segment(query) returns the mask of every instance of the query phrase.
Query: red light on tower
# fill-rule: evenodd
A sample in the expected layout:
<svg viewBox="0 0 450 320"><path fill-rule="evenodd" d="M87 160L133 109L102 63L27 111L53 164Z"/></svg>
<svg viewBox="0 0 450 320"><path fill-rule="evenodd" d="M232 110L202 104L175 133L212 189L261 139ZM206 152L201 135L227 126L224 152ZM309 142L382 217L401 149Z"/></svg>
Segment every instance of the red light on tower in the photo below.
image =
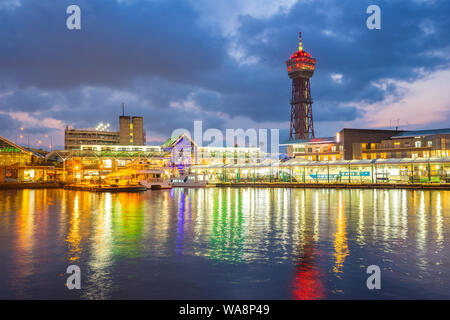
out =
<svg viewBox="0 0 450 320"><path fill-rule="evenodd" d="M316 61L310 54L303 50L301 31L299 34L299 44L298 51L291 55L290 59L286 61L289 76L292 80L291 110L290 133L289 140L300 139L305 139L314 138L314 132L312 108L312 102L310 90L310 79L313 75Z"/></svg>

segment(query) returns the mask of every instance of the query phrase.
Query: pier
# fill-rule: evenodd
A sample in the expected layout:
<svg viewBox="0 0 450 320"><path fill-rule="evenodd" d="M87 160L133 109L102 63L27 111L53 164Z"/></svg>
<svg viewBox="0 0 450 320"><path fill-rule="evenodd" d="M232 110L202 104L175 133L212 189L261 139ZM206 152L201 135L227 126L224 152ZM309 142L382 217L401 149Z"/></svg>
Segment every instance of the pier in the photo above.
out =
<svg viewBox="0 0 450 320"><path fill-rule="evenodd" d="M73 190L87 191L94 192L140 192L145 191L148 189L146 187L139 185L120 186L100 185L77 184L70 184L64 186L64 189Z"/></svg>
<svg viewBox="0 0 450 320"><path fill-rule="evenodd" d="M366 183L361 184L359 183L312 183L290 182L220 182L211 186L222 187L256 187L265 188L269 187L278 188L310 188L333 189L402 189L425 190L450 190L450 183L445 183L441 184L437 183L427 184L422 183L408 184L376 183L372 184Z"/></svg>

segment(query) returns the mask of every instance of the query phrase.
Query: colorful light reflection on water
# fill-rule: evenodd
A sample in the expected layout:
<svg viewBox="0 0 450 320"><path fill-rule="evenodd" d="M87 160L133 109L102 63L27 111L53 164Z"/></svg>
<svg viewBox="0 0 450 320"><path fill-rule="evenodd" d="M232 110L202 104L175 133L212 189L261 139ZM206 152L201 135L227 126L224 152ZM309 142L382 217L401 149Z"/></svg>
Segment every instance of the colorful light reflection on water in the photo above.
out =
<svg viewBox="0 0 450 320"><path fill-rule="evenodd" d="M140 193L99 194L86 192L58 190L0 190L0 298L53 298L82 299L132 298L253 299L430 298L450 298L450 191L257 189L207 188L203 189L178 189ZM382 291L369 291L366 286L366 267L374 263L382 268ZM79 265L82 271L82 289L70 291L65 287L66 267L73 264Z"/></svg>

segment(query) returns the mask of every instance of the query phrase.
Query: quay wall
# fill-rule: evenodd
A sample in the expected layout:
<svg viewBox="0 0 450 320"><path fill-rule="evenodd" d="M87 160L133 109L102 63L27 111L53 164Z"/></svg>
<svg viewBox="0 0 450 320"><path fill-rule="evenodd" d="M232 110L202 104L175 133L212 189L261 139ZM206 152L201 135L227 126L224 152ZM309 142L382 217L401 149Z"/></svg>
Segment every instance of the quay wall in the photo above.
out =
<svg viewBox="0 0 450 320"><path fill-rule="evenodd" d="M63 188L64 185L61 183L23 183L10 182L6 183L0 183L0 190L11 189L38 189L57 188Z"/></svg>
<svg viewBox="0 0 450 320"><path fill-rule="evenodd" d="M217 187L256 187L265 188L269 187L280 188L319 188L328 189L326 188L335 189L403 189L426 190L450 190L450 183L440 184L401 184L376 183L372 184L350 183L294 183L260 182L251 183L247 182L238 182L228 183L222 182L211 185Z"/></svg>

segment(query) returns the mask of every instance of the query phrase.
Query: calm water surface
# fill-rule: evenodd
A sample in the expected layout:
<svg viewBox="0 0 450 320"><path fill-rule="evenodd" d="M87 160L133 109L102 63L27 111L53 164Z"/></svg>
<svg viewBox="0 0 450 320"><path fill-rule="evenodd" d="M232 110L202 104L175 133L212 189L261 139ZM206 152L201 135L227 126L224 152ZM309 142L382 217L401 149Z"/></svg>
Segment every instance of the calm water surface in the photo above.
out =
<svg viewBox="0 0 450 320"><path fill-rule="evenodd" d="M160 299L321 299L365 298L369 299L392 298L450 298L450 191L369 190L259 189L209 188L205 189L179 189L115 194L60 190L0 190L0 298L117 299L139 298ZM69 290L65 287L67 266L75 264L81 268L82 290ZM381 290L368 290L366 286L366 268L374 263L382 269Z"/></svg>

